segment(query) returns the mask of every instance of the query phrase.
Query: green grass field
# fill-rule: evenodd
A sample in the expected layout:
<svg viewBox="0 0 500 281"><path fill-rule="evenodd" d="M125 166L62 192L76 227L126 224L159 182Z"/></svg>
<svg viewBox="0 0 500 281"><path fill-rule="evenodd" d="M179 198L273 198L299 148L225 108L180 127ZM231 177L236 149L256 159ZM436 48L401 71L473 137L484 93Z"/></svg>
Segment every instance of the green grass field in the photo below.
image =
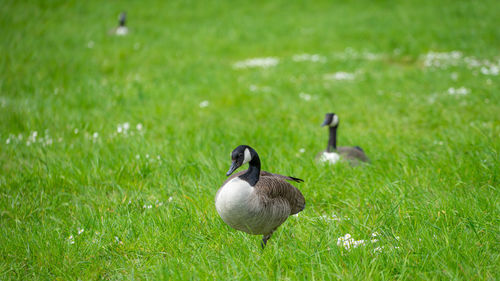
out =
<svg viewBox="0 0 500 281"><path fill-rule="evenodd" d="M325 280L340 279L363 280L500 280L500 137L500 40L498 1L256 1L105 1L4 1L0 3L0 280L207 280ZM296 184L307 200L306 210L281 225L262 252L259 237L235 231L222 222L215 209L214 197L231 163L229 153L239 144L249 144L259 152L265 170L303 178L306 183ZM316 164L313 157L327 145L327 129L319 127L327 111L340 116L339 145L360 145L372 160L370 165L352 168L344 163L334 166ZM130 33L123 37L109 35L121 10L127 10ZM337 245L337 239L347 234L366 244L348 249ZM246 59L273 58L274 65L245 67Z"/></svg>

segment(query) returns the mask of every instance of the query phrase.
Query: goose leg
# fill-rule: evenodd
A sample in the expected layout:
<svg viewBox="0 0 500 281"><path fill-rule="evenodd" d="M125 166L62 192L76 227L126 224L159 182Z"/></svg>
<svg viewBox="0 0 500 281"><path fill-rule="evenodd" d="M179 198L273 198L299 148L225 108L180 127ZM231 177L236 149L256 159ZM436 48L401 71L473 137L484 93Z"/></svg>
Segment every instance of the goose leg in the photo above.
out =
<svg viewBox="0 0 500 281"><path fill-rule="evenodd" d="M264 249L267 243L267 242L271 237L274 231L274 229L271 233L264 235L263 234L263 238L261 242L262 249Z"/></svg>

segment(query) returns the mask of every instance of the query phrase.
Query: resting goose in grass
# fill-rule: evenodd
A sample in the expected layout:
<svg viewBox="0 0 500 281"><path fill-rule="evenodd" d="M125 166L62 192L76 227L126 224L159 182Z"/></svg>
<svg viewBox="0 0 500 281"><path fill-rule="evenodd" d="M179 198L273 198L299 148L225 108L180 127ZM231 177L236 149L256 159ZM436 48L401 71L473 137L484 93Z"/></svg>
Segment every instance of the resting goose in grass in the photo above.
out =
<svg viewBox="0 0 500 281"><path fill-rule="evenodd" d="M345 146L337 147L336 141L337 139L337 131L339 124L339 120L338 116L334 113L327 113L324 121L321 126L329 126L329 138L327 148L326 150L319 153L316 158L322 162L327 162L332 164L336 163L340 160L346 160L353 165L357 165L361 162L368 162L369 160L363 150L358 146Z"/></svg>
<svg viewBox="0 0 500 281"><path fill-rule="evenodd" d="M225 176L230 176L234 171L248 162L249 166L247 170L239 172L233 175L226 180L217 192L215 198L215 204L218 213L225 223L238 230L255 235L264 235L261 244L263 249L274 231L291 215L296 214L303 210L305 206L305 199L299 190L286 181L304 182L297 178L261 171L261 164L260 159L256 151L248 145L240 145L233 150L231 154L232 162L231 167Z"/></svg>
<svg viewBox="0 0 500 281"><path fill-rule="evenodd" d="M128 29L126 25L126 12L122 12L119 17L119 23L118 27L114 28L111 30L110 31L111 34L114 34L118 36L123 36L128 34Z"/></svg>

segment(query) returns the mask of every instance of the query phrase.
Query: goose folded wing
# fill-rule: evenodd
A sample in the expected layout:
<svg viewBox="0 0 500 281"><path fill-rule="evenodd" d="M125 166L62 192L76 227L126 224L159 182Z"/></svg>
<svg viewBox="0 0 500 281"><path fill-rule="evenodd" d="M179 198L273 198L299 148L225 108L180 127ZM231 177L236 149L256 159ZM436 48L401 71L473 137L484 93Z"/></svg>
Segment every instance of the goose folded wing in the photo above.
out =
<svg viewBox="0 0 500 281"><path fill-rule="evenodd" d="M305 201L304 197L300 191L295 187L286 181L282 177L268 176L262 176L256 186L257 192L271 199L279 199L283 200L289 204L290 208L290 215L296 214L304 209L305 205Z"/></svg>

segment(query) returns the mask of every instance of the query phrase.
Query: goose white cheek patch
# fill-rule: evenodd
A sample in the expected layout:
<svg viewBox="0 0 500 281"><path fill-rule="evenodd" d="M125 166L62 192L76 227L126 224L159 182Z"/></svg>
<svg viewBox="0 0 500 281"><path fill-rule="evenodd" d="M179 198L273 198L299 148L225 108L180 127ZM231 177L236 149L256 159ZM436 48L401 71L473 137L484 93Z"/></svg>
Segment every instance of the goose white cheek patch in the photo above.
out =
<svg viewBox="0 0 500 281"><path fill-rule="evenodd" d="M248 148L246 148L244 152L244 160L242 165L247 163L251 160L251 156L250 152Z"/></svg>
<svg viewBox="0 0 500 281"><path fill-rule="evenodd" d="M336 126L338 124L339 120L337 115L334 115L332 121L330 125L332 126Z"/></svg>

